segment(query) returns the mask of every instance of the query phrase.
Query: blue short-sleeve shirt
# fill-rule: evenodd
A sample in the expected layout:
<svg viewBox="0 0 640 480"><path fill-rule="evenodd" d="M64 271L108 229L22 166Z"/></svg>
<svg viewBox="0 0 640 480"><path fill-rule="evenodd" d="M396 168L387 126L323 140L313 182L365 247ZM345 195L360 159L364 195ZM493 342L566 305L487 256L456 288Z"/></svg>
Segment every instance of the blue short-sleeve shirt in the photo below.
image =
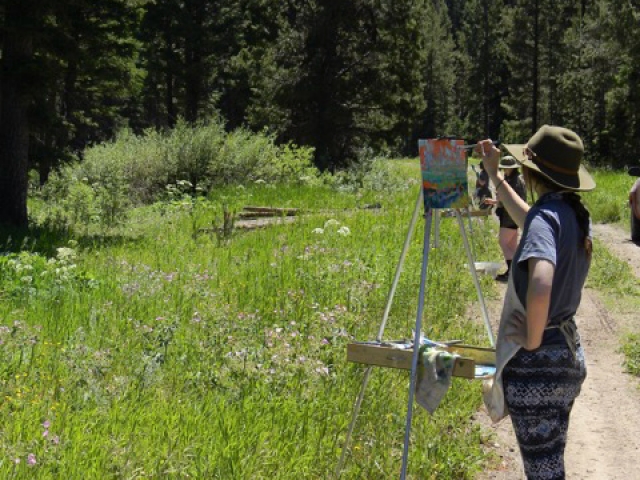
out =
<svg viewBox="0 0 640 480"><path fill-rule="evenodd" d="M549 193L541 197L532 207L526 216L522 237L512 263L512 272L515 289L519 299L526 309L526 295L528 287L528 259L533 258L548 260L554 265L555 271L552 286L548 325L555 325L574 316L580 303L583 288L590 266L590 262L583 244L580 231L574 210L562 197L561 193ZM542 344L557 343L562 341L562 336L557 329L545 331Z"/></svg>

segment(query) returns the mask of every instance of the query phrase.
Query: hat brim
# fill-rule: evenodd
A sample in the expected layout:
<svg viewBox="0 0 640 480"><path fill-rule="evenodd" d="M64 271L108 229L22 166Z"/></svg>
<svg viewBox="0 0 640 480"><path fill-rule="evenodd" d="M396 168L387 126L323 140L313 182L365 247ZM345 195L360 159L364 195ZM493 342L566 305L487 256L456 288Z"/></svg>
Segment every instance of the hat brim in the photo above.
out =
<svg viewBox="0 0 640 480"><path fill-rule="evenodd" d="M565 189L573 191L590 191L596 188L596 183L583 165L579 166L579 171L574 175L566 174L551 170L543 165L537 165L526 156L524 152L526 144L503 144L502 146L513 156L519 164L538 172L555 184Z"/></svg>

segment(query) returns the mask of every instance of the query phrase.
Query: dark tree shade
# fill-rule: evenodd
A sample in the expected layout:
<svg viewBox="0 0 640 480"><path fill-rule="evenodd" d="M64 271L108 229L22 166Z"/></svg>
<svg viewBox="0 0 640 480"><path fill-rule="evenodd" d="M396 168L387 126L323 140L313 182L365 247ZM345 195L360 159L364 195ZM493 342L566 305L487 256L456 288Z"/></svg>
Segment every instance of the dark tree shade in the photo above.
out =
<svg viewBox="0 0 640 480"><path fill-rule="evenodd" d="M4 6L4 37L2 55L2 77L0 113L0 206L0 223L21 227L27 225L27 171L29 136L29 126L28 111L33 95L34 86L32 80L34 75L33 60L33 43L34 31L39 21L39 7L37 1L7 0Z"/></svg>

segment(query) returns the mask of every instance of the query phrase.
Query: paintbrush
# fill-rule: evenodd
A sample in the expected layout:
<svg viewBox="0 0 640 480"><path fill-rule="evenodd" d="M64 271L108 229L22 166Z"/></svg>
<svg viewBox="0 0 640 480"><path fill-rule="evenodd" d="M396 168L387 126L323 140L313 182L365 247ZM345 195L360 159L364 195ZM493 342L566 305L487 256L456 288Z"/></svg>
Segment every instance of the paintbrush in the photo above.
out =
<svg viewBox="0 0 640 480"><path fill-rule="evenodd" d="M462 145L458 146L458 148L465 149L471 149L475 148L478 144L479 143L473 143L475 144L470 144ZM500 141L492 141L493 145L497 147L499 147L501 143Z"/></svg>

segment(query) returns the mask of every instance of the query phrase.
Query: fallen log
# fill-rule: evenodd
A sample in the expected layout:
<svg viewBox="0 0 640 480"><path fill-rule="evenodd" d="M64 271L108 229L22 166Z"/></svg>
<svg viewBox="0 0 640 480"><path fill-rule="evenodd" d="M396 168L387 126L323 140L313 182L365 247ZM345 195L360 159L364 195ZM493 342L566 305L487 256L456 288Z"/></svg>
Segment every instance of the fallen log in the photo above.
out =
<svg viewBox="0 0 640 480"><path fill-rule="evenodd" d="M282 208L272 207L250 206L246 206L243 208L243 212L254 214L268 214L272 216L290 216L297 215L301 210L297 208ZM267 215L258 215L261 216L269 216Z"/></svg>

